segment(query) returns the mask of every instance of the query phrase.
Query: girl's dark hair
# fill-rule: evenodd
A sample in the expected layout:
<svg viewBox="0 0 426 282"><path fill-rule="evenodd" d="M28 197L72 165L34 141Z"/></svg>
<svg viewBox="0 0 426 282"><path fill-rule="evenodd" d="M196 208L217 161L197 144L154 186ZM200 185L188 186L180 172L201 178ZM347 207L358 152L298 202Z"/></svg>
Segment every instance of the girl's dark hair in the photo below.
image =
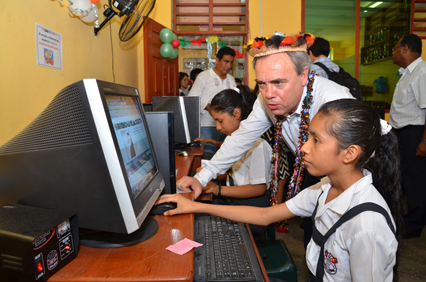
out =
<svg viewBox="0 0 426 282"><path fill-rule="evenodd" d="M187 73L183 72L179 72L179 89L181 87L181 83L182 79L186 76L189 77Z"/></svg>
<svg viewBox="0 0 426 282"><path fill-rule="evenodd" d="M374 109L365 103L352 99L342 99L329 102L323 105L318 113L332 119L327 125L327 132L337 140L342 150L352 145L358 145L362 149L362 153L356 165L360 169L368 169L372 174L373 180L373 184L385 200L389 207L396 225L396 229L398 245L398 250L396 256L396 263L394 267L394 275L393 280L398 282L398 274L397 270L400 260L400 248L402 240L403 221L402 212L403 203L402 199L400 167L400 162L397 139L395 134L391 131L383 136L381 133L381 127L380 118Z"/></svg>
<svg viewBox="0 0 426 282"><path fill-rule="evenodd" d="M241 108L241 121L247 118L251 111L252 111L253 105L257 97L252 92L247 86L243 85L236 86L238 87L240 94L236 90L230 89L223 90L215 95L210 104L213 111L218 112L226 112L232 115L235 108Z"/></svg>

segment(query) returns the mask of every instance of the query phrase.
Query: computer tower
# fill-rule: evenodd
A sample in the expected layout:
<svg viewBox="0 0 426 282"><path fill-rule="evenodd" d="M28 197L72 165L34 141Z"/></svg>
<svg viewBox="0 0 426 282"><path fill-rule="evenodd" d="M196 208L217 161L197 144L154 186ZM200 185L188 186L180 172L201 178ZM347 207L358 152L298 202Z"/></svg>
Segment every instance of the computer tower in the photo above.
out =
<svg viewBox="0 0 426 282"><path fill-rule="evenodd" d="M154 149L159 163L159 167L165 182L165 186L164 193L168 194L172 194L176 193L176 178L175 155L174 130L174 116L173 112L167 112L155 111L153 112L145 112L150 134L154 144Z"/></svg>

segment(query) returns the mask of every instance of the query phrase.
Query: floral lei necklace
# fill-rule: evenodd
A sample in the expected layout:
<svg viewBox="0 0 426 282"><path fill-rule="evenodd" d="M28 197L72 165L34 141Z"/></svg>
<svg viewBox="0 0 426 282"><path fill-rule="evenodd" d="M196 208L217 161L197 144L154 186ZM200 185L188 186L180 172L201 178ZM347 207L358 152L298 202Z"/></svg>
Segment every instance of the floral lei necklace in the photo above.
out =
<svg viewBox="0 0 426 282"><path fill-rule="evenodd" d="M302 186L305 172L305 167L302 161L302 155L301 148L309 138L308 128L310 123L309 109L313 103L313 99L312 95L315 73L311 71L307 85L307 92L302 106L301 119L299 127L299 141L298 146L295 152L296 156L294 166L294 171L289 185L289 189L287 195L287 200L292 198L299 193L301 186ZM271 175L271 199L272 205L277 205L277 198L276 196L278 184L278 173L279 169L278 167L279 145L282 140L282 128L283 116L276 116L276 120L274 138L273 155L271 161L273 165Z"/></svg>

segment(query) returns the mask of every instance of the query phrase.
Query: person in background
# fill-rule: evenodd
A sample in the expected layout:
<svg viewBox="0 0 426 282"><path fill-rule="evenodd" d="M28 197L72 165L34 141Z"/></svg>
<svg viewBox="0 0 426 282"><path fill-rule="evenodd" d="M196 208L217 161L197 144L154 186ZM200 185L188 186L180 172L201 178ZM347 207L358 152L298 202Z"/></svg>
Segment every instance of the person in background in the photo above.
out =
<svg viewBox="0 0 426 282"><path fill-rule="evenodd" d="M312 34L299 34L287 37L283 33L277 32L269 38L257 38L249 42L246 49L254 58L253 64L260 93L248 118L240 123L240 127L232 135L227 137L218 151L210 161L205 163L202 170L193 177L184 177L177 181L177 187L184 191L193 190L196 198L201 192L203 187L211 180L224 173L260 138L262 134L275 124L276 128L274 135L276 142L273 148L273 168L278 167L279 159L279 142L285 142L294 154L296 159L287 198L293 198L301 189L319 181L317 178L305 173L305 168L302 161L300 149L307 139L308 134L307 129L311 120L322 105L328 101L345 98L353 98L348 89L322 77L316 76L309 71L311 63L306 50L313 42L314 38ZM310 235L309 229L311 226L309 220L305 220L305 242L306 246ZM278 185L278 171L273 169L271 189Z"/></svg>
<svg viewBox="0 0 426 282"><path fill-rule="evenodd" d="M341 99L325 103L313 118L309 126L309 137L306 143L302 146L303 160L310 174L323 177L320 182L302 191L293 198L282 204L265 208L245 206L216 206L192 201L178 194L162 195L156 203L169 202L177 202L177 208L167 211L163 215L171 215L185 213L207 213L240 222L261 225L265 225L297 216L310 217L314 232L306 251L306 261L309 272L309 281L398 281L399 250L403 223L402 212L402 195L400 182L399 158L396 135L391 131L391 126L381 119L372 107L354 99Z"/></svg>
<svg viewBox="0 0 426 282"><path fill-rule="evenodd" d="M398 70L402 75L396 85L390 111L390 123L394 129L397 136L401 159L402 181L402 188L407 201L407 213L404 219L404 239L420 237L422 230L426 224L426 179L425 177L426 167L426 62L421 58L422 50L422 41L415 33L401 37L393 49L393 63L402 67Z"/></svg>
<svg viewBox="0 0 426 282"><path fill-rule="evenodd" d="M324 69L314 63L317 62L324 64L331 71L339 72L339 66L333 62L328 57L330 53L330 46L329 41L321 37L317 37L313 45L308 49L308 53L312 63L311 71L315 71L316 75L328 78L328 76Z"/></svg>
<svg viewBox="0 0 426 282"><path fill-rule="evenodd" d="M235 78L235 81L237 86L242 85L242 83L241 79L237 78Z"/></svg>
<svg viewBox="0 0 426 282"><path fill-rule="evenodd" d="M191 90L196 78L197 78L198 74L202 72L203 70L199 68L194 68L196 69L192 69L190 73L190 84L189 91L191 91Z"/></svg>
<svg viewBox="0 0 426 282"><path fill-rule="evenodd" d="M259 138L254 144L231 168L226 174L219 178L226 178L226 184L222 185L220 181L216 183L210 181L203 189L203 193L213 193L214 197L212 203L226 205L244 205L262 207L269 207L270 197L269 187L270 181L272 149L268 142ZM242 86L237 86L237 88L223 90L216 95L211 102L211 114L217 124L216 128L228 136L238 129L241 121L245 120L252 110L253 105L256 97L249 89ZM251 230L254 235L261 234L267 230L265 226L250 225Z"/></svg>
<svg viewBox="0 0 426 282"><path fill-rule="evenodd" d="M226 136L216 129L216 123L210 113L210 103L213 97L222 90L233 88L236 86L234 78L228 74L232 68L235 56L235 52L232 48L225 46L219 50L216 56L216 65L213 69L205 70L198 75L188 96L199 96L201 104L200 114L201 132L201 138L207 138L223 142ZM204 159L210 159L215 154L219 147L209 143L206 143L204 147Z"/></svg>
<svg viewBox="0 0 426 282"><path fill-rule="evenodd" d="M179 72L179 96L187 96L189 92L188 86L189 84L189 77L187 73L183 72Z"/></svg>

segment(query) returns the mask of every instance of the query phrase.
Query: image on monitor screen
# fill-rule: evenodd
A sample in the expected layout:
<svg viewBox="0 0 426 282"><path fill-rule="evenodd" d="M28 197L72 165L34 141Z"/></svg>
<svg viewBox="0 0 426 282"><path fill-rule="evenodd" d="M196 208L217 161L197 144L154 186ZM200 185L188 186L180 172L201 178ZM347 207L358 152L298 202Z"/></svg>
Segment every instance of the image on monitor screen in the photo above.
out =
<svg viewBox="0 0 426 282"><path fill-rule="evenodd" d="M68 86L61 90L47 107L23 130L10 140L0 147L0 205L14 203L74 213L78 215L79 230L88 230L87 234L100 234L99 238L87 236L86 243L101 247L109 247L130 245L154 235L158 228L157 222L147 215L165 186L149 131L137 88L129 86L93 79L85 79Z"/></svg>
<svg viewBox="0 0 426 282"><path fill-rule="evenodd" d="M122 159L133 196L136 197L150 182L153 178L157 170L155 162L152 155L152 151L145 126L142 119L142 115L137 104L137 98L133 97L128 97L109 95L105 95L114 130L120 150Z"/></svg>

